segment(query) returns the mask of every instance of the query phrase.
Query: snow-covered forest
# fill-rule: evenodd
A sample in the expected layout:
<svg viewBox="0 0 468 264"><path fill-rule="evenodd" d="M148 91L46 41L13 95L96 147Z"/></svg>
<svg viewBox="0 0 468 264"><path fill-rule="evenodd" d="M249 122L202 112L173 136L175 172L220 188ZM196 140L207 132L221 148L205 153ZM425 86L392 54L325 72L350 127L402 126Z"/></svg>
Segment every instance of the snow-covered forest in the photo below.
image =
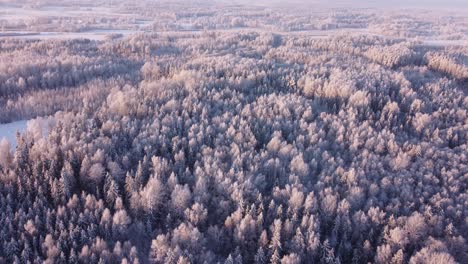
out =
<svg viewBox="0 0 468 264"><path fill-rule="evenodd" d="M362 9L321 7L316 9L223 3L219 1L57 1L0 1L0 80L0 135L3 125L30 119L24 133L17 133L15 147L6 139L0 140L0 263L219 263L224 264L259 263L352 263L435 264L468 263L468 94L468 18L464 9Z"/></svg>

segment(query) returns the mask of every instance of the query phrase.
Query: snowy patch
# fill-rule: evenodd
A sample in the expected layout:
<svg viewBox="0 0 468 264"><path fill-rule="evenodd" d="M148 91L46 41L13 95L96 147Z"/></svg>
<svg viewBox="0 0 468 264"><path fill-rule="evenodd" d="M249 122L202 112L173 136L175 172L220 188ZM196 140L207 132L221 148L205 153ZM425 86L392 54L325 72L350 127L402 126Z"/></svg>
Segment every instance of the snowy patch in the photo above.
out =
<svg viewBox="0 0 468 264"><path fill-rule="evenodd" d="M5 138L9 141L12 148L13 150L16 146L16 134L17 132L24 133L26 129L28 120L20 120L22 121L17 121L9 123L4 124L0 124L0 140L4 138Z"/></svg>
<svg viewBox="0 0 468 264"><path fill-rule="evenodd" d="M16 136L17 132L22 133L20 134L26 133L30 133L36 140L44 137L48 134L50 126L54 124L54 118L45 118L39 117L34 119L28 120L22 120L4 124L0 124L0 140L5 139L9 141L12 149L16 147L17 142L16 141Z"/></svg>

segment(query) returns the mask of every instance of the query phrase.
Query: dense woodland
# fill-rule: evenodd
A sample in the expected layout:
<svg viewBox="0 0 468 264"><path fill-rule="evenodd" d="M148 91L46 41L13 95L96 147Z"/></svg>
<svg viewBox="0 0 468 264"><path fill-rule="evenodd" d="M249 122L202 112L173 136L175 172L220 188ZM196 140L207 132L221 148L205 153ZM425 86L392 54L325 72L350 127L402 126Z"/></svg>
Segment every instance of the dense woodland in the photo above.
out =
<svg viewBox="0 0 468 264"><path fill-rule="evenodd" d="M307 35L246 30L237 32L219 31L135 34L131 37L104 41L0 39L0 123L42 117L31 121L27 133L17 136L17 146L14 150L6 140L0 142L0 263L279 263L288 264L311 263L468 263L467 139L468 135L468 50L467 46L433 47L401 38L364 35L342 35L324 38Z"/></svg>

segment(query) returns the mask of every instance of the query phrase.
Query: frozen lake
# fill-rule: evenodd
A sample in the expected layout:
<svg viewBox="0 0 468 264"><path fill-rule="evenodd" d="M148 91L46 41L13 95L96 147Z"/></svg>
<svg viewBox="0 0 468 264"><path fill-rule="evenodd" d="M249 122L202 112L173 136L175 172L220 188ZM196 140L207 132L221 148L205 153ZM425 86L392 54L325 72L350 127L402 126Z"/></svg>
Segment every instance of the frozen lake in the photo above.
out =
<svg viewBox="0 0 468 264"><path fill-rule="evenodd" d="M22 120L20 121L16 121L11 123L1 124L0 125L0 140L4 138L6 138L10 143L13 150L16 146L16 134L17 132L24 133L26 130L28 120Z"/></svg>

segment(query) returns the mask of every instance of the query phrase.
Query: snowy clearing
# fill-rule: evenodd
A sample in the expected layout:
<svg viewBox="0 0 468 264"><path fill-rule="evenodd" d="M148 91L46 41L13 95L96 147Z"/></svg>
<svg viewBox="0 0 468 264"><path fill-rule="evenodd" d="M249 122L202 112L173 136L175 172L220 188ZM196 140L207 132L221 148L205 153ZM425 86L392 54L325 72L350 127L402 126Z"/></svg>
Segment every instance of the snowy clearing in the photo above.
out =
<svg viewBox="0 0 468 264"><path fill-rule="evenodd" d="M4 138L6 138L10 143L13 150L16 146L16 134L17 132L24 133L26 130L28 120L19 120L21 121L16 121L11 123L1 124L0 125L0 141Z"/></svg>

